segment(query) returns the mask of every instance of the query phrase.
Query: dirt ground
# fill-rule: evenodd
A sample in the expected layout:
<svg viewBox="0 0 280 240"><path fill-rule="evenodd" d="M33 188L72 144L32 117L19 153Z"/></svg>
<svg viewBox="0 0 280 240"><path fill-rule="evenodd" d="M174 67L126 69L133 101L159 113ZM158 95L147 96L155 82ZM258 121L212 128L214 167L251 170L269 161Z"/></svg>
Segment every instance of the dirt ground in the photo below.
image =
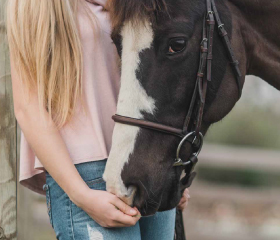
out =
<svg viewBox="0 0 280 240"><path fill-rule="evenodd" d="M280 193L279 189L249 189L237 187L219 186L211 184L211 185L196 181L191 189L191 198L190 203L184 214L185 229L188 240L276 240L280 240Z"/></svg>

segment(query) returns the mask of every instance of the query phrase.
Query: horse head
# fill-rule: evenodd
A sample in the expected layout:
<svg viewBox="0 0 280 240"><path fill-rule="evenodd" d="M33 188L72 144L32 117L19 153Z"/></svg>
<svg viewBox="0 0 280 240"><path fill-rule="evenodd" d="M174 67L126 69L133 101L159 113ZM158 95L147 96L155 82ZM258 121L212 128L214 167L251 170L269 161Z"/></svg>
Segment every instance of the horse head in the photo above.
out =
<svg viewBox="0 0 280 240"><path fill-rule="evenodd" d="M112 37L121 58L121 85L117 108L117 115L163 124L178 129L182 128L189 108L195 87L201 52L202 31L207 7L205 0L112 0L110 5L113 29ZM112 147L104 175L108 191L115 194L128 204L135 206L139 209L142 215L148 215L175 207L181 198L180 179L184 167L173 167L177 148L181 139L171 134L116 122L114 129ZM227 52L215 26L213 41L212 79L208 84L200 131L204 135L211 124L220 120L230 112L239 98L239 93L234 74L229 62ZM231 38L233 30L233 23L228 6L222 0L217 0L217 8L221 18L227 29L229 38ZM185 141L180 153L181 159L188 159L193 153L192 145ZM241 62L244 57L243 48L238 48L237 57ZM197 124L194 115L189 121L191 127ZM239 44L236 40L233 44L234 50ZM241 72L245 74L245 66L241 65ZM240 80L242 86L244 78ZM196 103L194 109L198 108Z"/></svg>

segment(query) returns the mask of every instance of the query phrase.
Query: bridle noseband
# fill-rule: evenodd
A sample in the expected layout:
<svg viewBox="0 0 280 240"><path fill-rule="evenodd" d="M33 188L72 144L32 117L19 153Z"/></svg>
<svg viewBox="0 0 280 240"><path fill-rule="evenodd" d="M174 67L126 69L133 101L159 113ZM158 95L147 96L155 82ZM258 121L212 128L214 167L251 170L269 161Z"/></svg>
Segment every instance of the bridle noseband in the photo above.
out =
<svg viewBox="0 0 280 240"><path fill-rule="evenodd" d="M173 165L175 167L185 167L185 177L181 180L185 188L190 186L195 175L196 174L192 172L198 160L198 156L203 146L203 135L201 132L201 127L207 91L207 83L211 81L212 73L211 74L212 66L214 32L216 21L218 25L219 34L223 39L231 64L232 64L238 88L239 98L241 97L241 79L242 75L239 68L239 63L235 57L228 35L221 20L216 7L215 0L206 0L207 11L204 17L202 36L200 55L200 61L195 85L189 109L184 121L183 128L181 129L145 120L137 119L124 116L116 115L112 117L115 122L128 125L149 129L175 136L182 138L177 149L175 161ZM193 149L193 153L186 163L180 159L180 154L181 149L185 142L189 142ZM194 125L194 129L190 131L190 124L191 120L195 114L197 115L193 125ZM198 99L198 109L196 114L195 109L196 104Z"/></svg>

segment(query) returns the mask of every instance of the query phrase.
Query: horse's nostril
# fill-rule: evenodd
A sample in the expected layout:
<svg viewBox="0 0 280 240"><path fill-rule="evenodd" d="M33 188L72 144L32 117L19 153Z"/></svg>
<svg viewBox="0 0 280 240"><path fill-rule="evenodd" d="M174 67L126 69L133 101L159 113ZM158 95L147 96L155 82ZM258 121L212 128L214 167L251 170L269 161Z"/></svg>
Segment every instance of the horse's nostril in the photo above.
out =
<svg viewBox="0 0 280 240"><path fill-rule="evenodd" d="M133 206L137 208L140 212L142 216L147 216L155 214L158 209L159 209L161 202L161 195L159 194L155 194L158 192L154 191L153 191L146 185L143 184L145 183L139 182L142 183L137 186L137 191L134 197L133 204Z"/></svg>
<svg viewBox="0 0 280 240"><path fill-rule="evenodd" d="M144 189L142 185L139 185L137 189L137 192L135 192L133 203L133 205L139 209L143 207L143 205L144 207L148 198L147 191Z"/></svg>

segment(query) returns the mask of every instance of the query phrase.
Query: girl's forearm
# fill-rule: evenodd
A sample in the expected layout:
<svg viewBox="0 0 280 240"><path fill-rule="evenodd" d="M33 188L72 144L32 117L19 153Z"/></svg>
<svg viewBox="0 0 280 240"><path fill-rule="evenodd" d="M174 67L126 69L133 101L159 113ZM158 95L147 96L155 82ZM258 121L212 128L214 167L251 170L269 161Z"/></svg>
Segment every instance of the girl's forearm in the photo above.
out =
<svg viewBox="0 0 280 240"><path fill-rule="evenodd" d="M27 102L23 94L25 85L21 83L21 78L14 66L14 62L11 55L11 70L13 91L14 109L15 115L20 126L27 140L34 152L45 168L52 176L55 180L71 199L77 204L78 204L84 193L89 189L79 174L72 161L68 152L66 145L53 121L50 119L49 114L45 109L42 116L39 111L38 93L37 93L36 88L30 91ZM43 117L48 119L47 124L43 121Z"/></svg>
<svg viewBox="0 0 280 240"><path fill-rule="evenodd" d="M75 203L78 205L83 195L88 189L87 185L83 180L72 162L65 143L62 138L58 130L52 120L48 120L47 125L40 118L38 109L30 103L29 107L22 111L16 112L16 117L21 128L27 140L31 146L34 152L42 164L55 180L71 199ZM43 114L48 114L47 111Z"/></svg>

